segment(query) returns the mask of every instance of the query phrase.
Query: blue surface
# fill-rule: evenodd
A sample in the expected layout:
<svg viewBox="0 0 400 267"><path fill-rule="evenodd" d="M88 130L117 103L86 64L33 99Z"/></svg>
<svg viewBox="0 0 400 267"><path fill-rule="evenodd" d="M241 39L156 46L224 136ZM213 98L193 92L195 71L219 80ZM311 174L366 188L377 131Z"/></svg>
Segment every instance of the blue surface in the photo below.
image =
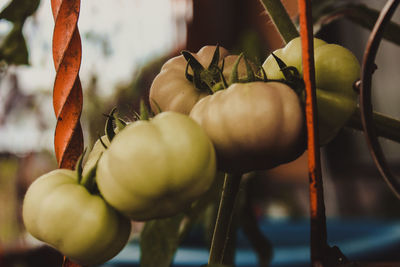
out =
<svg viewBox="0 0 400 267"><path fill-rule="evenodd" d="M400 221L355 220L328 220L327 225L329 244L338 246L345 255L351 260L400 260ZM310 231L309 220L266 220L261 222L260 227L265 235L273 243L274 256L270 267L298 267L309 266L310 251L309 250L309 237ZM206 263L208 259L208 251L202 243L198 234L195 233L191 235L189 240L179 248L174 259L174 267L198 267ZM235 263L239 267L248 267L257 266L257 258L246 239L241 231L239 231L238 238L238 246ZM137 243L130 243L120 254L103 266L105 267L130 266L138 266L139 260L139 247Z"/></svg>

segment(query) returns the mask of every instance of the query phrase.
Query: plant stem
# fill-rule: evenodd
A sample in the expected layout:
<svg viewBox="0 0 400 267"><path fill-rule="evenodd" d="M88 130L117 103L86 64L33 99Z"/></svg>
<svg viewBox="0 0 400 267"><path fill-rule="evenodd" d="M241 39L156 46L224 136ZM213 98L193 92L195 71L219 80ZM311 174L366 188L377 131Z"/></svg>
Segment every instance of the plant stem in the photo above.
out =
<svg viewBox="0 0 400 267"><path fill-rule="evenodd" d="M373 114L373 119L376 131L378 136L386 138L396 142L400 143L400 121L394 118L390 117L374 111ZM348 122L346 126L355 129L363 131L361 120L360 111L358 107Z"/></svg>
<svg viewBox="0 0 400 267"><path fill-rule="evenodd" d="M231 237L235 230L236 229L232 229L234 210L235 209L236 197L238 193L242 175L235 173L233 174L226 174L222 190L219 208L211 244L209 260L209 264L232 264L229 259L233 259L233 255L229 254L233 252L229 247L229 243L232 242Z"/></svg>
<svg viewBox="0 0 400 267"><path fill-rule="evenodd" d="M260 0L260 1L265 9L269 14L271 18L281 35L286 44L291 40L299 36L299 33L295 25L292 21L290 17L285 8L280 0Z"/></svg>

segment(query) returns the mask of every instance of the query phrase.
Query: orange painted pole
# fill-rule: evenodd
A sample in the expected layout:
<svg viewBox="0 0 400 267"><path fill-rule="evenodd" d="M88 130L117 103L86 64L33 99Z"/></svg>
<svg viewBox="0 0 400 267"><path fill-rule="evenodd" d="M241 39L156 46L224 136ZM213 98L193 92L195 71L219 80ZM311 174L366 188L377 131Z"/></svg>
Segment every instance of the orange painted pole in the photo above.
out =
<svg viewBox="0 0 400 267"><path fill-rule="evenodd" d="M53 35L53 58L56 74L53 91L53 105L57 121L54 140L55 153L59 168L74 169L76 163L83 150L83 137L80 119L83 102L82 91L79 74L82 53L80 36L77 25L80 9L80 0L51 0L52 12L55 23ZM80 265L71 262L68 258L64 257L63 267L79 267Z"/></svg>
<svg viewBox="0 0 400 267"><path fill-rule="evenodd" d="M53 36L53 59L56 71L56 75L53 92L53 105L57 121L54 144L56 157L60 168L64 168L73 169L77 161L83 150L83 136L80 121L80 117L83 103L81 83L79 77L79 72L81 61L81 42L77 24L80 8L80 0L52 0L52 8L55 25Z"/></svg>
<svg viewBox="0 0 400 267"><path fill-rule="evenodd" d="M322 266L324 255L327 248L327 242L326 221L321 168L318 133L317 122L316 89L315 80L313 37L313 29L311 13L311 0L299 0L300 28L300 32L302 47L302 58L303 74L306 90L306 119L308 139L308 163L310 183L309 187L310 193L311 241L311 256L312 266Z"/></svg>

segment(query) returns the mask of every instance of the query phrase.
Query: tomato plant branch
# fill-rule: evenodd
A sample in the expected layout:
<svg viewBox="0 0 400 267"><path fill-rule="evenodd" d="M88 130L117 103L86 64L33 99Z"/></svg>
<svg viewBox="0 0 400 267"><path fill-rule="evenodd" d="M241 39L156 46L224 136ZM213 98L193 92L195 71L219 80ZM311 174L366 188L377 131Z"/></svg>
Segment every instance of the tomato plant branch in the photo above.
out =
<svg viewBox="0 0 400 267"><path fill-rule="evenodd" d="M211 244L209 260L209 264L227 264L232 255L228 253L233 251L227 248L231 240L231 236L235 230L232 227L233 219L234 215L235 205L238 193L242 175L237 173L231 174L226 174L222 190L219 208Z"/></svg>
<svg viewBox="0 0 400 267"><path fill-rule="evenodd" d="M376 129L378 136L386 138L396 142L400 143L400 120L391 117L374 111L373 114L373 119ZM358 107L348 122L346 126L355 129L360 130L364 129L362 127L360 114L360 110Z"/></svg>
<svg viewBox="0 0 400 267"><path fill-rule="evenodd" d="M263 6L270 16L275 25L280 33L286 44L291 40L299 36L299 33L295 25L292 21L290 17L285 8L280 0L260 0Z"/></svg>

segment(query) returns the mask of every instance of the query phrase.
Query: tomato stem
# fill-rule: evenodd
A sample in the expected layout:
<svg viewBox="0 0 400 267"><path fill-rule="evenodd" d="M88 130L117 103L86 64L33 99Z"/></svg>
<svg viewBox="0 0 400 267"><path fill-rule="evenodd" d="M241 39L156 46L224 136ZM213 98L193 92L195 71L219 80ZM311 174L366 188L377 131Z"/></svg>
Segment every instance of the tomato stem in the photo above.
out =
<svg viewBox="0 0 400 267"><path fill-rule="evenodd" d="M290 17L285 8L280 0L260 0L260 1L265 9L267 11L278 30L284 41L287 43L294 38L299 37L299 33L295 25L292 21Z"/></svg>
<svg viewBox="0 0 400 267"><path fill-rule="evenodd" d="M235 208L237 205L237 196L239 191L242 174L237 173L229 174L227 173L224 180L219 207L210 250L209 264L233 264L233 254L232 243L236 229L233 226L233 220Z"/></svg>
<svg viewBox="0 0 400 267"><path fill-rule="evenodd" d="M374 111L373 114L373 119L376 130L378 136L386 138L396 142L400 143L400 120L398 120L389 116L382 114L378 112ZM349 120L346 126L355 129L362 131L362 126L359 106L353 114Z"/></svg>

